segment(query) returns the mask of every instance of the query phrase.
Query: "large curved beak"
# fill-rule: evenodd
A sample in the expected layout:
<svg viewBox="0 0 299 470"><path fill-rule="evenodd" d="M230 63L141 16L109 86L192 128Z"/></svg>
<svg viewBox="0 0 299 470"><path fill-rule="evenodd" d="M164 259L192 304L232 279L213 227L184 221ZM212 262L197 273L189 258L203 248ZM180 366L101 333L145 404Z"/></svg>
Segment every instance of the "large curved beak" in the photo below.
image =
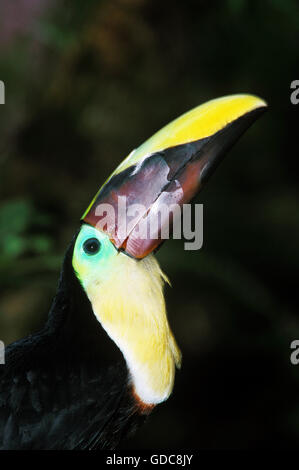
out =
<svg viewBox="0 0 299 470"><path fill-rule="evenodd" d="M173 224L174 205L180 208L191 200L202 188L226 153L239 138L265 110L267 106L263 100L253 95L232 95L210 101L188 112L166 126L129 155L119 166L101 188L82 217L83 221L107 233L117 249L123 250L129 255L139 259L146 256L158 247L163 240L161 234L166 224ZM169 208L168 213L164 208Z"/></svg>

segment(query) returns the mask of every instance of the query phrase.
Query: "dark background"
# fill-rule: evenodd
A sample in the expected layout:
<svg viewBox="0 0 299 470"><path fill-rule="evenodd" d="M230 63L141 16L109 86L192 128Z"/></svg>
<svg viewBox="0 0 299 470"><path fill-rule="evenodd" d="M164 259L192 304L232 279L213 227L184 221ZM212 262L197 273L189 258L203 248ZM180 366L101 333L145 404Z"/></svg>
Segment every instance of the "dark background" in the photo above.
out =
<svg viewBox="0 0 299 470"><path fill-rule="evenodd" d="M6 84L6 104L0 107L0 338L7 344L39 328L44 322L56 285L63 254L83 212L103 181L129 152L167 122L200 103L225 94L248 92L256 94L269 101L269 111L245 134L196 200L204 204L204 248L198 252L184 252L182 241L169 241L158 254L161 265L172 281L173 288L166 291L169 319L183 354L183 368L177 376L173 397L156 409L146 425L123 447L132 448L197 448L201 449L276 448L297 448L299 437L299 367L290 364L290 342L299 338L298 289L298 200L298 108L290 103L290 83L298 78L299 3L295 0L248 1L244 0L201 1L99 0L66 1L42 0L0 0L0 78Z"/></svg>

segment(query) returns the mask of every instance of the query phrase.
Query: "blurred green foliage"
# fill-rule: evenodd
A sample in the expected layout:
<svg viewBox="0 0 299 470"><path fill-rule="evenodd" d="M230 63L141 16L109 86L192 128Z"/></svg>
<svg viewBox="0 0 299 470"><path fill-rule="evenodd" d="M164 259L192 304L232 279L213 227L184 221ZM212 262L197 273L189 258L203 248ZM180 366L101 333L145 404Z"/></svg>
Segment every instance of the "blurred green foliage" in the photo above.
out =
<svg viewBox="0 0 299 470"><path fill-rule="evenodd" d="M49 269L53 268L57 269L59 265L58 262L59 258L53 253L53 243L51 238L47 233L47 229L52 221L49 215L40 213L36 210L31 202L27 200L13 200L3 204L0 208L0 277L2 285L15 285L16 281L23 282L24 276L34 274L36 270L42 267Z"/></svg>
<svg viewBox="0 0 299 470"><path fill-rule="evenodd" d="M172 280L173 288L166 291L170 321L183 353L183 370L178 376L174 396L154 414L148 425L129 445L151 448L160 447L240 448L296 446L299 436L299 371L289 362L290 342L299 337L298 296L297 292L299 255L298 240L298 109L290 103L290 82L298 77L299 4L296 0L251 1L247 0L160 2L147 0L17 1L2 0L0 7L0 78L6 84L6 105L0 107L0 199L0 337L7 343L37 329L45 320L56 285L63 254L83 212L100 185L129 152L167 122L203 101L226 94L244 92L256 93L270 102L269 112L248 131L215 174L197 201L204 203L204 248L197 253L183 251L183 242L173 241L166 243L158 254L162 266Z"/></svg>
<svg viewBox="0 0 299 470"><path fill-rule="evenodd" d="M48 251L51 246L51 241L48 236L36 235L30 235L26 237L26 233L33 221L37 224L48 225L49 221L47 216L36 213L31 203L25 200L20 200L18 201L11 201L3 205L0 209L0 248L2 257L1 262L5 262L5 260L12 262L19 256L25 253L29 250L35 254L40 254Z"/></svg>

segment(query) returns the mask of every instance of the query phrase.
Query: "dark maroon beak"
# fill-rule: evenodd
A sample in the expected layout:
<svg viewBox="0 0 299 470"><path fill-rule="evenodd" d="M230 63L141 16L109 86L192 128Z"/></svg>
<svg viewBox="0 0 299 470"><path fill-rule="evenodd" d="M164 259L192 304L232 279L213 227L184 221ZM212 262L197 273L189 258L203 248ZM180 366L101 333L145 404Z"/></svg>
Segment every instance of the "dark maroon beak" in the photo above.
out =
<svg viewBox="0 0 299 470"><path fill-rule="evenodd" d="M163 234L170 232L176 215L182 206L192 200L202 188L230 148L250 126L266 109L265 102L251 95L234 95L209 102L184 115L163 129L127 158L102 187L83 217L83 221L107 233L116 247L134 258L143 258L158 248L163 240Z"/></svg>

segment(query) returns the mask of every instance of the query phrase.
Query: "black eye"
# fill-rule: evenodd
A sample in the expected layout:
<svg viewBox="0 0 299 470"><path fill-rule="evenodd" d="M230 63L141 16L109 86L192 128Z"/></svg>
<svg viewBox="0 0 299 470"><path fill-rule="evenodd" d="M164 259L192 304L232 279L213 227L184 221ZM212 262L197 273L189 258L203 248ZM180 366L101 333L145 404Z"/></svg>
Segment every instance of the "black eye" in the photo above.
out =
<svg viewBox="0 0 299 470"><path fill-rule="evenodd" d="M97 254L100 250L101 246L101 244L97 238L90 238L86 240L83 245L83 249L86 254L91 255Z"/></svg>

